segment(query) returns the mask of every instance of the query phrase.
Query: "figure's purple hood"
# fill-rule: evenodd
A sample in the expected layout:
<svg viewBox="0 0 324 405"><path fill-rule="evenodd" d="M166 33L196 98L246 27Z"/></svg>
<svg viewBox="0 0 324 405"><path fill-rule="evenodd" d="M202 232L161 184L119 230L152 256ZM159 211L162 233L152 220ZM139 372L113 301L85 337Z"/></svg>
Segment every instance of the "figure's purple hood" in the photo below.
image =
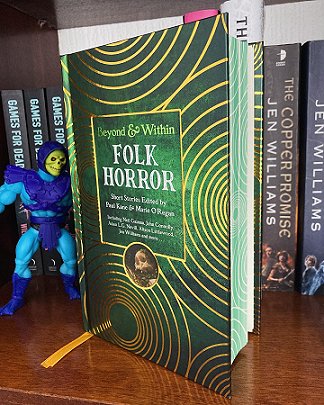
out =
<svg viewBox="0 0 324 405"><path fill-rule="evenodd" d="M68 156L66 148L63 145L58 142L54 141L46 141L41 147L38 152L38 168L47 173L47 171L45 167L45 161L49 154L55 150L62 150L65 154L67 163L63 170L67 170L68 160Z"/></svg>

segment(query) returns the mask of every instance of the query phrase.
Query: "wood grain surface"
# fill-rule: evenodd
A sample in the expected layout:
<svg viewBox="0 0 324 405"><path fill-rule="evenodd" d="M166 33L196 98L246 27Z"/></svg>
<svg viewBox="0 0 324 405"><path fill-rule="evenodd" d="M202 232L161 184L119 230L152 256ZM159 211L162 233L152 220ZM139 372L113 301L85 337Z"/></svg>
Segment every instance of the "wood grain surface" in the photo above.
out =
<svg viewBox="0 0 324 405"><path fill-rule="evenodd" d="M40 276L33 279L28 289L26 305L12 317L0 318L0 404L71 404L139 404L143 405L182 404L190 405L211 404L245 405L256 404L294 404L319 405L324 403L324 387L321 381L324 371L323 346L324 318L324 297L307 297L294 293L266 293L262 303L262 331L260 336L251 336L248 344L241 352L233 365L232 382L233 397L230 401L197 384L96 337L92 338L73 351L52 368L45 369L40 364L51 354L83 333L81 316L80 303L68 300L63 291L60 280L55 276ZM9 283L0 289L0 306L10 296L11 287Z"/></svg>

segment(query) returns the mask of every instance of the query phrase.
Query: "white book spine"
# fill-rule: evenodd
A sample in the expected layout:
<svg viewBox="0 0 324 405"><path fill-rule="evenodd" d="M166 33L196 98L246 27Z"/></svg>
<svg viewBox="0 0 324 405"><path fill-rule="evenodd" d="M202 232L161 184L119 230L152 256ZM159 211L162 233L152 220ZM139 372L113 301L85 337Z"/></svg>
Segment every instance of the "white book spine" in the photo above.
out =
<svg viewBox="0 0 324 405"><path fill-rule="evenodd" d="M220 9L222 13L229 13L229 29L230 35L242 40L246 40L250 43L259 42L263 40L264 12L264 4L263 0L229 0L220 5Z"/></svg>
<svg viewBox="0 0 324 405"><path fill-rule="evenodd" d="M183 16L172 17L164 18L140 21L136 21L120 23L101 25L86 27L82 27L67 29L62 29L58 31L59 51L60 55L64 55L104 45L160 30L183 24Z"/></svg>

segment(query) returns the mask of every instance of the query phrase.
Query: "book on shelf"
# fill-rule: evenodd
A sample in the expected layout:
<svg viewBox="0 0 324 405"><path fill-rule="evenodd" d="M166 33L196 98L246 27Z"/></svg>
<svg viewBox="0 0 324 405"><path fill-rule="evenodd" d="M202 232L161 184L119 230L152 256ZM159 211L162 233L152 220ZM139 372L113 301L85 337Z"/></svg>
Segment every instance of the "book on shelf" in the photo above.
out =
<svg viewBox="0 0 324 405"><path fill-rule="evenodd" d="M264 0L226 0L220 6L220 11L223 13L228 13L229 17L229 29L230 34L238 39L245 40L250 44L261 42L263 41L264 33Z"/></svg>
<svg viewBox="0 0 324 405"><path fill-rule="evenodd" d="M1 93L3 111L10 165L15 165L22 168L31 169L31 161L30 150L28 140L26 118L25 114L24 99L22 90L2 90ZM29 222L28 212L23 206L21 199L18 196L15 202L15 209L18 228L18 235L20 236L27 231ZM29 265L29 268L33 275L38 275L43 274L42 256L39 249L34 255Z"/></svg>
<svg viewBox="0 0 324 405"><path fill-rule="evenodd" d="M247 256L246 221L232 209L235 198L246 202L246 168L244 164L247 140L247 44L228 36L226 15L214 17L64 56L62 62L70 163L76 223L76 234L84 327L88 331L214 390L226 396L230 396L230 378L231 362L247 340L249 318L255 315L247 310L246 303L246 274L235 275L241 268L230 264ZM241 153L234 165L229 165L231 155L240 149ZM242 304L233 318L232 301ZM241 177L243 182L230 182ZM234 219L239 227L232 227Z"/></svg>
<svg viewBox="0 0 324 405"><path fill-rule="evenodd" d="M32 169L37 170L38 166L37 157L39 148L43 145L43 143L49 140L48 134L47 119L45 104L44 92L42 88L32 88L23 90L24 101L26 118L28 139L30 149L31 159L31 165Z"/></svg>
<svg viewBox="0 0 324 405"><path fill-rule="evenodd" d="M24 97L26 116L28 137L31 155L32 167L36 171L38 168L37 157L39 148L47 141L50 139L49 134L49 126L47 116L47 109L45 99L45 93L43 88L31 88L23 91ZM56 250L49 251L41 248L39 250L42 256L43 268L44 274L48 275L51 274L57 274L62 261L60 256Z"/></svg>
<svg viewBox="0 0 324 405"><path fill-rule="evenodd" d="M254 252L248 254L246 270L249 284L254 283L254 289L249 289L248 300L248 306L250 310L254 308L255 316L250 320L254 323L248 327L256 333L260 333L261 286L260 278L262 220L261 216L262 200L262 158L263 100L263 47L264 25L264 0L229 0L222 3L220 7L221 12L229 14L229 31L230 35L240 40L248 42L248 101L247 106L249 110L248 115L248 146L254 145L254 149L249 147L247 159L247 190L248 196L246 209L247 221L247 234L248 252Z"/></svg>
<svg viewBox="0 0 324 405"><path fill-rule="evenodd" d="M45 88L45 93L47 112L47 117L49 134L49 138L62 144L67 148L66 127L65 120L64 99L64 95L62 86L53 86Z"/></svg>
<svg viewBox="0 0 324 405"><path fill-rule="evenodd" d="M262 170L263 148L263 107L264 109L263 98L264 66L263 41L252 43L253 51L253 88L253 102L253 122L252 124L254 140L254 157L253 161L254 169L254 183L253 187L254 201L254 208L253 212L254 216L254 235L253 239L254 249L254 326L253 332L260 333L261 321L261 269L262 235Z"/></svg>
<svg viewBox="0 0 324 405"><path fill-rule="evenodd" d="M299 149L299 107L300 85L300 44L286 44L288 45L270 46L265 47L264 52L265 66L264 71L264 142L263 165L263 226L262 245L263 249L262 262L262 285L264 290L286 291L294 289L295 265L297 250L298 179Z"/></svg>
<svg viewBox="0 0 324 405"><path fill-rule="evenodd" d="M307 42L302 47L302 75L303 79L301 113L300 169L300 173L298 237L298 255L296 263L296 281L297 287L302 294L309 295L324 295L324 255L323 251L324 239L324 191L323 187L324 181L324 73L323 69L324 59L324 40Z"/></svg>
<svg viewBox="0 0 324 405"><path fill-rule="evenodd" d="M55 86L44 88L47 114L48 127L50 140L59 142L67 148L66 125L65 118L64 95L62 85L60 86ZM50 274L54 274L58 273L59 269L63 262L61 257L56 250L51 252L51 261L49 264L48 269ZM65 227L74 237L74 221L73 212L71 208Z"/></svg>

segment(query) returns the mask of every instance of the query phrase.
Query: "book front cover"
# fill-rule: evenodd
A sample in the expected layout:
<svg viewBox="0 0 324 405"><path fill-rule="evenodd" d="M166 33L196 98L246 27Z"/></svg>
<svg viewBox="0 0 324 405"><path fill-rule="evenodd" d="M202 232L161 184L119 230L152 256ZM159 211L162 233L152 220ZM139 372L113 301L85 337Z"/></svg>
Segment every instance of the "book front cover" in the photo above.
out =
<svg viewBox="0 0 324 405"><path fill-rule="evenodd" d="M230 392L229 212L228 37L224 15L62 57L62 66L66 98L69 151L73 186L84 324L86 329L118 345L227 396Z"/></svg>
<svg viewBox="0 0 324 405"><path fill-rule="evenodd" d="M134 239L150 245L152 250L157 254L185 261L184 241L183 198L182 183L183 179L182 170L180 110L165 110L161 112L140 113L120 115L113 115L105 117L94 117L92 121L96 168L97 189L102 243L107 243L122 246L132 244ZM174 151L170 157L170 150Z"/></svg>

